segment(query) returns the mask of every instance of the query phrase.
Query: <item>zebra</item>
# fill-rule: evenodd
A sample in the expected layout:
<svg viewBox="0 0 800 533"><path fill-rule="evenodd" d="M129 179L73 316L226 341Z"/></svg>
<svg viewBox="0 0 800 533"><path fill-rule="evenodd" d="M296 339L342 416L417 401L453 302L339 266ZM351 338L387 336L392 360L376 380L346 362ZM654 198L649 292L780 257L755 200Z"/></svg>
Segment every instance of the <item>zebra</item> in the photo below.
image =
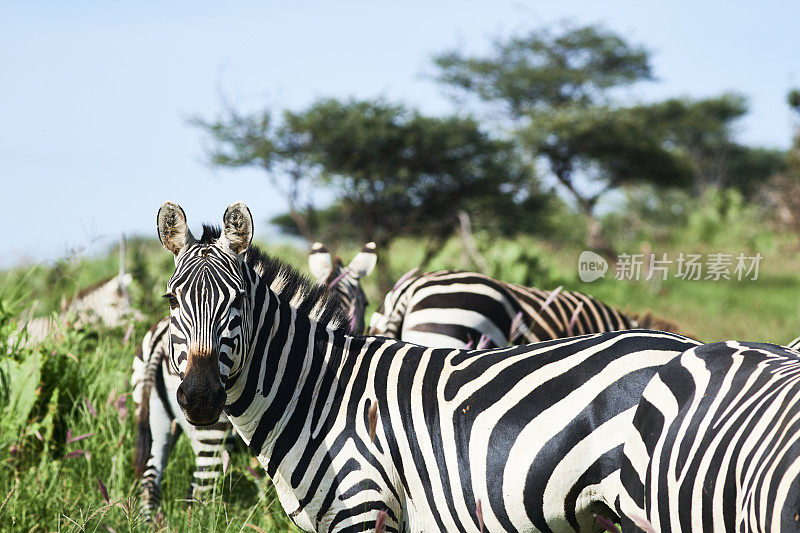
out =
<svg viewBox="0 0 800 533"><path fill-rule="evenodd" d="M546 291L499 281L483 274L471 272L441 271L419 274L412 270L400 278L393 289L386 294L382 307L372 315L368 334L383 335L431 347L469 348L482 338L484 347L499 347L511 344L522 344L576 335L639 328L679 332L676 324L655 318L650 314L627 316L616 309L586 294L563 290Z"/></svg>
<svg viewBox="0 0 800 533"><path fill-rule="evenodd" d="M613 514L625 427L629 426L643 388L660 366L699 342L671 333L641 330L604 333L484 351L430 348L389 338L356 335L323 288L311 284L280 260L266 255L251 245L254 222L244 203L231 204L223 215L222 231L205 230L199 240L190 233L183 209L167 201L157 214L158 234L163 246L175 256L175 269L165 288L170 305L170 363L182 379L176 398L188 421L199 426L216 422L223 411L271 478L282 507L301 530L330 532L363 531L385 521L385 531L574 531L592 528L593 513Z"/></svg>
<svg viewBox="0 0 800 533"><path fill-rule="evenodd" d="M101 325L108 328L131 324L144 318L140 311L133 307L127 290L132 282L131 273L121 273L116 276L104 279L79 291L71 301L62 303L62 309L58 316L38 317L20 321L17 332L10 337L9 346L16 346L18 341L20 346L30 348L41 344L51 336L60 337L68 329L85 329Z"/></svg>
<svg viewBox="0 0 800 533"><path fill-rule="evenodd" d="M360 279L369 275L377 263L376 245L373 241L365 244L360 251L349 264L345 267L339 257L334 258L323 244L315 241L312 246L309 258L309 269L312 275L317 282L326 286L338 296L340 307L350 321L350 326L352 330L359 333L364 331L364 313L369 304L368 300L360 284Z"/></svg>
<svg viewBox="0 0 800 533"><path fill-rule="evenodd" d="M197 428L188 424L176 400L176 392L181 379L171 368L166 354L169 350L169 317L158 322L146 333L134 359L131 381L136 409L137 435L134 458L134 474L141 479L140 499L145 516L150 517L161 502L161 480L172 448L181 431L189 437L196 460L196 466L187 496L189 500L202 499L213 488L223 469L223 450L231 454L237 440L228 420L223 414L211 427ZM316 242L312 246L309 258L309 267L314 278L330 290L354 331L364 331L364 310L368 304L359 280L371 273L377 260L375 243L367 243L346 267L338 257L333 258L323 244Z"/></svg>
<svg viewBox="0 0 800 533"><path fill-rule="evenodd" d="M797 351L770 344L729 341L693 347L663 366L645 389L624 446L624 457L620 475L622 486L618 510L622 517L623 530L670 531L800 531L800 398L800 357Z"/></svg>
<svg viewBox="0 0 800 533"><path fill-rule="evenodd" d="M133 280L132 275L125 271L126 240L122 234L119 245L119 270L118 275L104 279L80 290L70 301L62 299L60 313L56 316L29 318L19 322L17 332L11 335L7 345L32 348L42 343L50 336L61 337L67 328L76 329L85 329L100 325L111 328L126 325L143 320L144 316L139 310L133 307L128 290Z"/></svg>

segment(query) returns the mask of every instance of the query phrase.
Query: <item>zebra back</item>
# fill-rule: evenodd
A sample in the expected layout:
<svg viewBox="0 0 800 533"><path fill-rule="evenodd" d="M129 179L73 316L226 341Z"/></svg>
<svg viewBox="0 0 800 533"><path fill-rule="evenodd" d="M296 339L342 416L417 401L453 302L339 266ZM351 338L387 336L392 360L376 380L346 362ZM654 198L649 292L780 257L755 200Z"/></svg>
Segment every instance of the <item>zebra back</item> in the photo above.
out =
<svg viewBox="0 0 800 533"><path fill-rule="evenodd" d="M482 337L485 341L482 347L496 347L511 344L522 344L577 335L640 328L676 331L674 325L661 321L655 322L651 315L646 315L639 321L586 294L558 289L549 291L498 281L480 273L445 271L406 276L386 295L382 308L371 318L369 333L401 339L433 347L475 347Z"/></svg>
<svg viewBox="0 0 800 533"><path fill-rule="evenodd" d="M71 301L62 303L62 310L57 317L38 317L20 321L17 333L11 336L9 345L13 345L20 337L24 347L32 347L42 343L52 335L61 335L65 328L86 328L101 325L105 327L115 327L142 319L143 315L133 307L127 289L133 280L129 273L104 279L79 291Z"/></svg>

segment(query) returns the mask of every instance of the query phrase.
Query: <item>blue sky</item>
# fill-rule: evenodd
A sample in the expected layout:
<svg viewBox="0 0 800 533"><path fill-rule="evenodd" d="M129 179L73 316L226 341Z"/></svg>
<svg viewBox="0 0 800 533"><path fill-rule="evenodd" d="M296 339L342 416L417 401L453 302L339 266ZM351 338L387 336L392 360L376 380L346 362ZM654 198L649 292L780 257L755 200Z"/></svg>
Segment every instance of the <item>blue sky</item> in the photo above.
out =
<svg viewBox="0 0 800 533"><path fill-rule="evenodd" d="M155 213L166 198L182 203L194 229L203 221L218 221L226 205L242 198L252 208L261 237L267 230L265 220L286 208L257 171L211 169L203 162L204 135L186 123L192 114L212 118L222 110L223 97L245 111L266 107L299 109L320 97L381 97L410 103L431 114L458 110L430 78L432 55L453 47L478 52L486 49L491 39L566 20L581 23L601 23L651 50L657 82L638 85L629 98L646 101L677 95L704 97L731 90L747 95L752 111L739 125L739 138L746 143L787 148L795 125L784 100L789 87L800 86L799 32L800 4L794 0L758 2L710 1L641 2L628 0L536 2L489 0L378 2L265 1L209 2L70 2L13 0L0 3L0 178L4 191L0 220L5 230L0 245L0 266L59 257L71 249L96 250L115 241L120 233L155 235Z"/></svg>

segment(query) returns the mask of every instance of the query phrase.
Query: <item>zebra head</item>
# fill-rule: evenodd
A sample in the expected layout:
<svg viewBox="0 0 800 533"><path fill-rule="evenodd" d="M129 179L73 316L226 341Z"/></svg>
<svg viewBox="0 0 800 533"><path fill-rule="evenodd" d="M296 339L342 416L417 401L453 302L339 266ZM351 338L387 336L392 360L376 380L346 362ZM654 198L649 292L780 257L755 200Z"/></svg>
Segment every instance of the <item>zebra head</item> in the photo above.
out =
<svg viewBox="0 0 800 533"><path fill-rule="evenodd" d="M364 312L369 303L360 283L360 279L370 274L377 263L376 246L374 242L370 242L364 245L361 250L346 267L338 256L334 258L322 243L314 242L309 257L309 267L310 271L317 282L324 285L337 296L340 308L350 320L350 329L355 332L362 333L365 325Z"/></svg>
<svg viewBox="0 0 800 533"><path fill-rule="evenodd" d="M181 377L182 382L177 391L177 400L189 422L195 425L209 425L217 422L226 401L224 383L243 361L242 353L247 336L248 296L251 285L243 267L244 256L250 245L253 233L252 217L248 208L241 202L230 205L224 213L222 231L205 228L203 236L198 242L189 231L184 211L176 204L167 202L162 205L157 216L158 234L163 246L175 256L175 270L168 282L166 297L170 305L170 362Z"/></svg>

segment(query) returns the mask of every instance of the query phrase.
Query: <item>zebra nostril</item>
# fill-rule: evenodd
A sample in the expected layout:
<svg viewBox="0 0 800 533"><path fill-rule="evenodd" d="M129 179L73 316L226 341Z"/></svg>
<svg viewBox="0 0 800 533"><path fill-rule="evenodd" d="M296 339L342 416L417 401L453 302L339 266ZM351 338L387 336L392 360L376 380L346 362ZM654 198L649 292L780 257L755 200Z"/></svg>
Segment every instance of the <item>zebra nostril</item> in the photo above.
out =
<svg viewBox="0 0 800 533"><path fill-rule="evenodd" d="M177 400L180 407L184 409L188 408L188 400L184 391L183 383L177 388Z"/></svg>

